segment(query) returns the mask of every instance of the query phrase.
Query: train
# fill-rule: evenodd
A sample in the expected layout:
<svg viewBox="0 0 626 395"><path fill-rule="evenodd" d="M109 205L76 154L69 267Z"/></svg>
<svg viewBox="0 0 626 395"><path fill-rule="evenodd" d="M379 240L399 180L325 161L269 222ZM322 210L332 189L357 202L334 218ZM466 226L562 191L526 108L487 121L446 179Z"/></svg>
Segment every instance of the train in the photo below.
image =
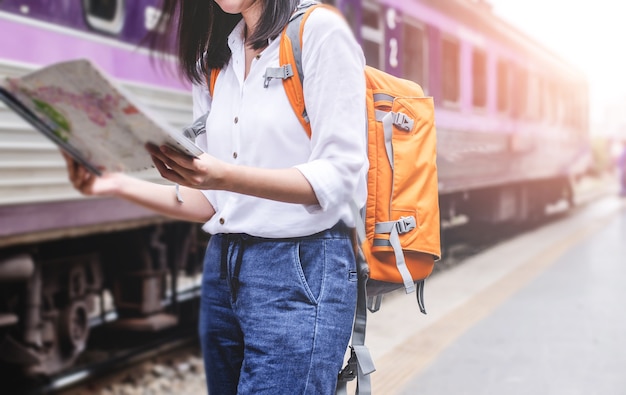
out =
<svg viewBox="0 0 626 395"><path fill-rule="evenodd" d="M492 13L489 3L484 0L426 0L412 1L390 0L370 1L342 0L335 3L351 22L364 50L367 62L392 74L418 82L435 103L436 117L440 204L443 226L453 225L458 217L489 224L531 221L545 216L547 206L564 203L570 208L573 203L573 183L589 167L589 87L585 74Z"/></svg>
<svg viewBox="0 0 626 395"><path fill-rule="evenodd" d="M436 112L440 212L442 223L452 227L459 218L478 223L496 224L527 221L543 216L548 205L564 201L572 203L572 182L584 172L589 154L588 117L588 84L583 73L493 14L485 0L327 0L343 13L363 48L367 63L391 74L418 82L434 100ZM177 306L185 297L197 298L197 293L184 294L181 278L192 279L188 289L194 289L194 276L202 270L202 254L207 238L197 225L173 221L121 200L82 197L69 185L63 160L56 146L30 127L7 108L0 105L0 365L27 375L52 376L70 368L85 350L92 327L110 324L127 331L160 331L178 324L183 318ZM169 68L156 66L144 37L156 28L160 14L158 0L1 0L0 13L0 77L21 75L44 65L68 59L89 58L172 125L181 129L192 121L190 86ZM137 175L160 182L155 170Z"/></svg>

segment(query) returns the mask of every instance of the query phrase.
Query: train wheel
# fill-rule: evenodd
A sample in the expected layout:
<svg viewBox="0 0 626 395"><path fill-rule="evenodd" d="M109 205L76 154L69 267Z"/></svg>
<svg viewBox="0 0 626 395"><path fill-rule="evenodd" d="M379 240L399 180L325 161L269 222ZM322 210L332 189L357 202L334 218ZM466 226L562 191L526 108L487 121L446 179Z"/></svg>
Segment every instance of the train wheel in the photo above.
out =
<svg viewBox="0 0 626 395"><path fill-rule="evenodd" d="M89 322L87 304L82 300L78 300L70 303L67 307L63 309L59 317L59 341L63 351L72 355L77 355L85 349L89 332Z"/></svg>
<svg viewBox="0 0 626 395"><path fill-rule="evenodd" d="M69 271L68 278L68 295L70 299L78 298L84 296L87 290L87 280L86 269L84 265L76 265Z"/></svg>

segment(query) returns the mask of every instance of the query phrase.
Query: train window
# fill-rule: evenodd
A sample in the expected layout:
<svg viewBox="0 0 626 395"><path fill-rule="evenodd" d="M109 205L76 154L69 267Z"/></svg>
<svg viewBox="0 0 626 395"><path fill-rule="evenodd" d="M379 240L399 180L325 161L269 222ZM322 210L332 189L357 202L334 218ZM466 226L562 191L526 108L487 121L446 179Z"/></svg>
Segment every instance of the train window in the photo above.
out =
<svg viewBox="0 0 626 395"><path fill-rule="evenodd" d="M124 20L124 0L83 0L83 4L87 23L93 29L113 34L117 34L121 32Z"/></svg>
<svg viewBox="0 0 626 395"><path fill-rule="evenodd" d="M545 89L546 105L546 114L547 120L551 123L555 123L557 118L556 113L557 107L556 98L555 85L549 77L544 84Z"/></svg>
<svg viewBox="0 0 626 395"><path fill-rule="evenodd" d="M459 101L460 87L460 47L458 42L444 38L442 42L442 99L445 101L455 103Z"/></svg>
<svg viewBox="0 0 626 395"><path fill-rule="evenodd" d="M545 78L543 76L539 76L537 82L539 93L539 103L537 103L537 115L540 120L544 120L550 116L550 104L548 101L548 89Z"/></svg>
<svg viewBox="0 0 626 395"><path fill-rule="evenodd" d="M380 10L376 8L363 7L363 25L367 26L376 30L380 30Z"/></svg>
<svg viewBox="0 0 626 395"><path fill-rule="evenodd" d="M569 127L571 127L575 125L575 113L576 108L574 99L575 95L568 94L567 100L566 103L566 108L567 110L565 124ZM568 86L568 93L572 92L571 86Z"/></svg>
<svg viewBox="0 0 626 395"><path fill-rule="evenodd" d="M586 93L583 91L577 90L577 97L578 97L576 113L578 114L578 123L576 126L579 131L579 135L582 136L586 135L586 131L588 130L588 104L586 98Z"/></svg>
<svg viewBox="0 0 626 395"><path fill-rule="evenodd" d="M500 59L497 64L497 90L498 94L497 99L497 105L498 111L504 113L508 111L509 107L509 68L508 63Z"/></svg>
<svg viewBox="0 0 626 395"><path fill-rule="evenodd" d="M347 4L346 4L344 9L343 12L344 17L353 31L354 32L356 33L357 31L358 26L355 8L353 4L349 3ZM361 36L357 34L357 38Z"/></svg>
<svg viewBox="0 0 626 395"><path fill-rule="evenodd" d="M383 58L383 51L384 33L381 28L380 17L381 14L380 7L373 3L363 3L362 45L367 64L373 67L382 69L381 59Z"/></svg>
<svg viewBox="0 0 626 395"><path fill-rule="evenodd" d="M567 113L566 104L567 99L567 95L565 91L563 83L559 81L555 87L555 105L556 109L555 113L556 123L562 126L565 122L565 118Z"/></svg>
<svg viewBox="0 0 626 395"><path fill-rule="evenodd" d="M534 73L530 73L528 77L528 91L527 114L531 120L538 120L541 116L541 110L543 103L542 96L541 81L538 75Z"/></svg>
<svg viewBox="0 0 626 395"><path fill-rule="evenodd" d="M515 70L515 75L514 79L515 83L515 87L513 91L513 116L516 118L521 118L527 115L528 91L528 72L520 67Z"/></svg>
<svg viewBox="0 0 626 395"><path fill-rule="evenodd" d="M381 69L380 64L380 51L381 47L380 44L369 40L364 40L362 46L367 65L376 68Z"/></svg>
<svg viewBox="0 0 626 395"><path fill-rule="evenodd" d="M410 23L405 23L403 27L403 66L404 78L414 81L421 85L425 92L427 89L427 82L426 71L427 53L425 49L425 33L423 28L415 26Z"/></svg>
<svg viewBox="0 0 626 395"><path fill-rule="evenodd" d="M570 93L569 106L568 104L569 110L568 125L573 128L577 127L578 121L578 114L579 108L576 97L574 86L571 86L570 89L571 95Z"/></svg>
<svg viewBox="0 0 626 395"><path fill-rule="evenodd" d="M484 51L475 49L472 58L472 75L473 97L473 105L476 107L486 107L487 101L487 56Z"/></svg>

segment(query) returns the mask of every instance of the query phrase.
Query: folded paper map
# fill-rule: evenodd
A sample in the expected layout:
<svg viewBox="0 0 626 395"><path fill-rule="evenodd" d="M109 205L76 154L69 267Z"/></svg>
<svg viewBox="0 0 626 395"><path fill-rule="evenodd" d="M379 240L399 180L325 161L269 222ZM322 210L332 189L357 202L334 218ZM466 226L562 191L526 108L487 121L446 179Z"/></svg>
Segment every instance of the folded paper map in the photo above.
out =
<svg viewBox="0 0 626 395"><path fill-rule="evenodd" d="M8 78L0 84L0 98L4 103L76 160L98 175L103 171L138 171L153 167L152 160L143 146L147 143L169 146L191 156L199 156L203 151L180 131L172 127L142 106L103 72L87 60L81 59L51 65L19 78Z"/></svg>

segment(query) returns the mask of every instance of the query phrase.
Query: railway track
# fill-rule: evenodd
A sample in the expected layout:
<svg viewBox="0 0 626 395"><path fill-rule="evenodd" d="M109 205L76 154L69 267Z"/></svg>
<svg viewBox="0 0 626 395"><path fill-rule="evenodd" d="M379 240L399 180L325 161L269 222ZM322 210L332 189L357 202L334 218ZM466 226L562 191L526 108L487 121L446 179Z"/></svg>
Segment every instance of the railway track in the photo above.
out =
<svg viewBox="0 0 626 395"><path fill-rule="evenodd" d="M110 332L106 327L95 330L90 341L89 349L82 354L75 367L60 374L46 378L42 377L38 378L17 379L13 382L4 382L10 394L38 395L43 394L56 394L65 395L90 393L101 393L111 383L127 379L128 373L136 370L141 366L153 360L160 358L171 358L182 353L186 355L197 349L197 333L194 325L190 328L177 327L164 333L147 334L143 333L120 333Z"/></svg>

